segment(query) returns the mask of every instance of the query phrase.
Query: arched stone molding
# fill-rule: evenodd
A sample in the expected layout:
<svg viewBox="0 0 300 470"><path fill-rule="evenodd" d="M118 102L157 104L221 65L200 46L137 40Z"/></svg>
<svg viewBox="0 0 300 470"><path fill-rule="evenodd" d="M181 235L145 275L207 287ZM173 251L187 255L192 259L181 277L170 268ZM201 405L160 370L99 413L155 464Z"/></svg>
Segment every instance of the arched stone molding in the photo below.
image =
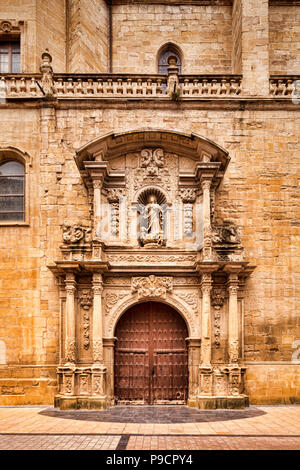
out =
<svg viewBox="0 0 300 470"><path fill-rule="evenodd" d="M32 160L28 153L23 151L20 149L16 147L12 146L8 146L6 147L0 147L0 163L4 161L5 160L16 160L23 164L25 167L25 172L27 165L32 167Z"/></svg>
<svg viewBox="0 0 300 470"><path fill-rule="evenodd" d="M94 160L98 162L106 162L115 157L127 153L141 150L146 146L161 147L167 152L174 153L189 157L200 162L220 162L219 173L224 174L230 159L227 151L219 145L207 138L194 133L185 133L168 130L158 129L141 129L119 133L110 133L92 140L76 151L75 161L80 171L84 170L84 161Z"/></svg>
<svg viewBox="0 0 300 470"><path fill-rule="evenodd" d="M127 310L135 305L146 302L150 301L164 303L168 305L178 312L183 318L187 326L189 337L197 337L199 333L192 314L188 310L185 305L172 294L167 294L165 298L159 297L158 296L139 298L137 294L132 295L132 293L129 293L129 298L124 299L120 302L114 307L106 324L105 337L114 337L115 329L118 322L121 317Z"/></svg>

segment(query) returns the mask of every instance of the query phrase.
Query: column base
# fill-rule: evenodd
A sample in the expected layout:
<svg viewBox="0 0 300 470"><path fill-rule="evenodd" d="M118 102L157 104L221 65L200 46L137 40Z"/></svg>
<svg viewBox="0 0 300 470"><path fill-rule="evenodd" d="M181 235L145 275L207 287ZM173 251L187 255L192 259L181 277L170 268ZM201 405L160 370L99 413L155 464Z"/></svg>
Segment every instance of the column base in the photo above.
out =
<svg viewBox="0 0 300 470"><path fill-rule="evenodd" d="M226 397L216 397L210 396L204 397L197 397L197 403L196 407L201 410L218 409L243 409L249 406L249 397L245 395L241 395L236 397L232 396ZM190 406L189 404L188 402L188 406Z"/></svg>
<svg viewBox="0 0 300 470"><path fill-rule="evenodd" d="M189 398L187 401L187 406L193 408L197 408L198 406L197 402L197 398Z"/></svg>
<svg viewBox="0 0 300 470"><path fill-rule="evenodd" d="M91 410L92 409L104 410L111 406L110 400L106 397L81 397L83 396L77 397L75 396L69 397L57 395L54 399L54 407L63 410L70 410L87 409Z"/></svg>

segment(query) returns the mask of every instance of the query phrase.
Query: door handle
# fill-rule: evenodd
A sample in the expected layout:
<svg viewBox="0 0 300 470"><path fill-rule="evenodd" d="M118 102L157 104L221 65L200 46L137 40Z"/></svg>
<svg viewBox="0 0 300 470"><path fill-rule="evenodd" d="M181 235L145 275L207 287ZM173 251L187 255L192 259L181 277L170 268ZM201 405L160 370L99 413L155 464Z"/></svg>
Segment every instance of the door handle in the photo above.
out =
<svg viewBox="0 0 300 470"><path fill-rule="evenodd" d="M155 366L153 366L152 369L152 376L154 376L155 372Z"/></svg>

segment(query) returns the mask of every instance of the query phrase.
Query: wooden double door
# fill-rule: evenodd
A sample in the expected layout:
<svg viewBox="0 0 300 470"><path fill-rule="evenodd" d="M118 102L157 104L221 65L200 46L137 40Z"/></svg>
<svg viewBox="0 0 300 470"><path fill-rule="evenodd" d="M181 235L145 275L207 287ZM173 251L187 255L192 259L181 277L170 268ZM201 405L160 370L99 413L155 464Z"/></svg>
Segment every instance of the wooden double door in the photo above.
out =
<svg viewBox="0 0 300 470"><path fill-rule="evenodd" d="M156 302L148 302L131 307L120 319L117 326L115 335L117 339L115 350L115 372L114 376L116 402L120 404L166 404L173 403L182 404L186 403L188 390L188 360L186 340L188 334L185 322L175 310L164 304Z"/></svg>

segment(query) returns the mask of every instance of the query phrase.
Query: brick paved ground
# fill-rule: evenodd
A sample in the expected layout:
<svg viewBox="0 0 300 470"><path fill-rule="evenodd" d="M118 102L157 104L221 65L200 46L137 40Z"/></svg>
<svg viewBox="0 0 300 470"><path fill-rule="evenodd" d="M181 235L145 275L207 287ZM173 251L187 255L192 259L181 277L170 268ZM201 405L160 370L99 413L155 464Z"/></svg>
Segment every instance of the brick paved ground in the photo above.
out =
<svg viewBox="0 0 300 470"><path fill-rule="evenodd" d="M32 434L18 435L8 435L0 435L0 450L115 450L119 443L121 436L85 435L64 435L50 434L36 435Z"/></svg>
<svg viewBox="0 0 300 470"><path fill-rule="evenodd" d="M127 450L300 450L300 437L249 436L216 436L141 436L130 436L129 441L126 447Z"/></svg>
<svg viewBox="0 0 300 470"><path fill-rule="evenodd" d="M100 449L157 449L161 450L216 449L300 449L300 406L252 406L245 410L223 410L209 411L191 410L185 407L117 407L102 411L83 411L63 412L50 407L41 406L13 407L0 407L0 449L34 448L37 444L42 449L59 449L61 445L74 449L91 448Z"/></svg>

